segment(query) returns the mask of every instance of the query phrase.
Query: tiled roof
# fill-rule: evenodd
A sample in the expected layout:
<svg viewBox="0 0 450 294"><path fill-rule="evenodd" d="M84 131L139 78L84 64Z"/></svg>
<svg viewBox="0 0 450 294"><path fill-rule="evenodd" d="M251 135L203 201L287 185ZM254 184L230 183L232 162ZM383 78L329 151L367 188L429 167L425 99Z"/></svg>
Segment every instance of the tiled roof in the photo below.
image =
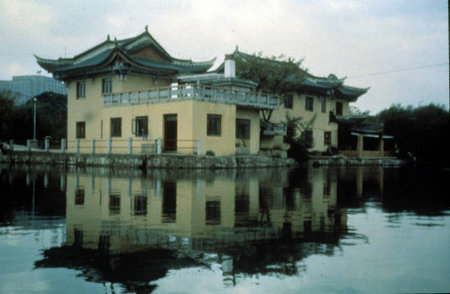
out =
<svg viewBox="0 0 450 294"><path fill-rule="evenodd" d="M122 60L126 61L130 65L128 69L136 67L142 72L148 71L153 72L158 71L165 72L169 74L188 73L199 73L206 72L213 64L215 59L203 62L194 62L190 60L178 59L172 57L147 31L135 37L119 40L110 40L109 35L107 40L71 58L47 59L35 55L37 61L39 65L56 76L63 79L73 77L82 72L89 72L93 74L114 66L112 63ZM162 59L160 61L150 57L138 56L137 54L140 50L149 47Z"/></svg>

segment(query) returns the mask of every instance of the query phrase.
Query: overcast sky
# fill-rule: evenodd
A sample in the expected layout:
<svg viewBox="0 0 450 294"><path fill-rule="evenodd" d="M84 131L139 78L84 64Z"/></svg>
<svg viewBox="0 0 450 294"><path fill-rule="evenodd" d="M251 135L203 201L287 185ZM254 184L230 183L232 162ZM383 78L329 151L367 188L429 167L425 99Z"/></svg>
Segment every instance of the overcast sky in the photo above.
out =
<svg viewBox="0 0 450 294"><path fill-rule="evenodd" d="M449 99L449 75L448 16L447 0L351 0L347 1L331 0L242 0L236 1L192 0L140 1L136 0L106 1L85 0L69 1L43 0L0 0L0 80L9 80L14 75L35 74L40 69L32 54L48 58L71 57L105 40L108 34L119 39L135 36L143 32L146 25L153 36L172 56L200 61L217 57L216 65L223 60L224 54L232 52L237 45L241 51L248 53L262 52L266 56L283 54L297 59L304 59L303 65L314 75L325 76L332 72L339 77L347 77L346 85L372 88L359 99L355 106L374 113L395 103L418 105L433 103L444 104L448 107Z"/></svg>

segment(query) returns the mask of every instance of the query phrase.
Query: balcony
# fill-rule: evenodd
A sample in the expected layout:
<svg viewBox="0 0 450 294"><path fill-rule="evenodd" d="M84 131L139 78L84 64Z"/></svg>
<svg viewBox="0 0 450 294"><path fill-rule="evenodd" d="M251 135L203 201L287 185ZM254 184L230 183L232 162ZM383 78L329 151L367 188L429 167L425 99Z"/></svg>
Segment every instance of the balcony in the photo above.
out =
<svg viewBox="0 0 450 294"><path fill-rule="evenodd" d="M232 104L245 107L261 109L277 109L279 104L279 98L276 96L265 94L214 87L202 85L189 84L173 85L169 87L130 92L106 94L103 95L103 107L126 106L144 104L173 102L187 100L191 100L204 101L216 103Z"/></svg>

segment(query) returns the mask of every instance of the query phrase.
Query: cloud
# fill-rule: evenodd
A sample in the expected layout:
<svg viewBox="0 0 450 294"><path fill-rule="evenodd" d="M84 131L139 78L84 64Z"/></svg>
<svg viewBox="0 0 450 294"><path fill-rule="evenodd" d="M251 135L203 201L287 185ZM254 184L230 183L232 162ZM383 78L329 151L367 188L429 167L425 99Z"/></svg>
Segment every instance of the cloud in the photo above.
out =
<svg viewBox="0 0 450 294"><path fill-rule="evenodd" d="M4 70L0 72L0 79L10 78L12 74L27 74L36 72L39 68L32 56L33 53L52 58L75 55L105 40L109 33L111 37L124 38L140 34L147 24L150 32L173 57L197 60L208 60L216 56L219 64L225 54L233 51L237 44L242 51L250 53L262 52L266 55L284 55L298 59L304 58L304 64L313 74L325 76L332 72L341 77L364 75L370 73L444 62L448 61L448 13L446 1L396 0L389 1L351 0L346 1L330 0L312 1L276 0L220 1L216 0L120 1L54 1L0 0L0 36L3 42L0 52L0 64ZM435 101L447 104L448 94L448 66L442 70L432 71L416 71L407 73L363 78L348 78L347 83L351 85L372 88L356 103L359 107L376 111L396 101ZM432 78L423 76L432 73ZM414 90L408 84L417 86Z"/></svg>

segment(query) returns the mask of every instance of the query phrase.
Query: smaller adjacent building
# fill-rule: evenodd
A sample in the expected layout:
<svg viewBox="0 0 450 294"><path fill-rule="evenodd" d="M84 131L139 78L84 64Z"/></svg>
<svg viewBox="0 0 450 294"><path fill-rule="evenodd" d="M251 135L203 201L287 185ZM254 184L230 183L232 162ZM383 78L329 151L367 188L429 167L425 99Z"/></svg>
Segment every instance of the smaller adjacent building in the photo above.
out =
<svg viewBox="0 0 450 294"><path fill-rule="evenodd" d="M339 117L335 118L339 125L339 153L348 157L357 157L361 158L366 157L385 157L394 156L394 151L395 147L394 142L394 137L389 135L384 134L383 124L379 123L369 123L365 122L366 118L364 117L356 117L349 116L345 117Z"/></svg>

